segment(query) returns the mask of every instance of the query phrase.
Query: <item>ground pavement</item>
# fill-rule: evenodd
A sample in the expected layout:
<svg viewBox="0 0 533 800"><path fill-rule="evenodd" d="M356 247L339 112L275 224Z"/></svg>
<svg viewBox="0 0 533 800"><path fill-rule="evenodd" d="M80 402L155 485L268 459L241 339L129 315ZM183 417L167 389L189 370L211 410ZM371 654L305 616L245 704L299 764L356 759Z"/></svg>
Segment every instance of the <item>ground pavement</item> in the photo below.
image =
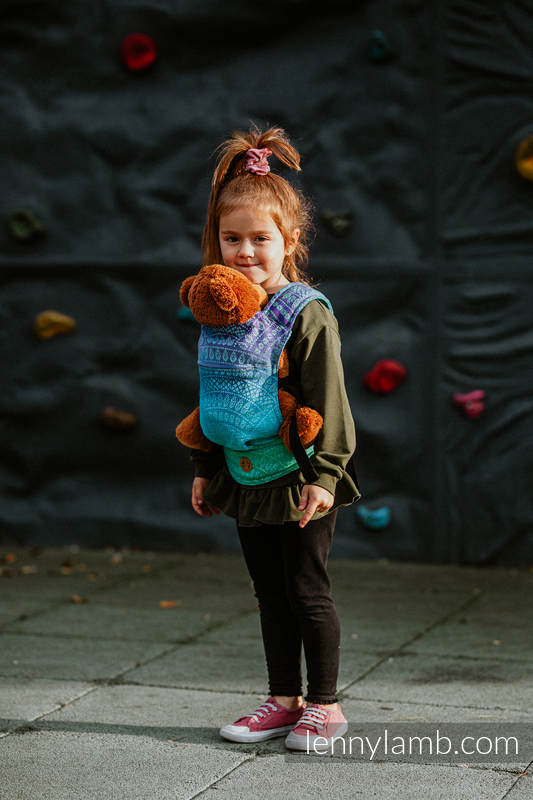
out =
<svg viewBox="0 0 533 800"><path fill-rule="evenodd" d="M526 733L533 728L533 640L531 620L533 574L529 568L484 568L330 559L330 572L342 629L339 698L350 728L331 751L289 754L280 738L252 746L220 740L217 728L254 709L268 694L256 601L241 555L159 553L125 550L93 550L73 548L0 550L0 798L8 800L153 800L281 798L334 798L518 800L533 799L533 746ZM435 731L449 727L461 739L483 733L482 757L460 754L442 757L435 754ZM492 733L510 736L519 732L519 754L495 755ZM404 748L408 737L431 735L432 753L417 757ZM383 752L385 729L404 753Z"/></svg>

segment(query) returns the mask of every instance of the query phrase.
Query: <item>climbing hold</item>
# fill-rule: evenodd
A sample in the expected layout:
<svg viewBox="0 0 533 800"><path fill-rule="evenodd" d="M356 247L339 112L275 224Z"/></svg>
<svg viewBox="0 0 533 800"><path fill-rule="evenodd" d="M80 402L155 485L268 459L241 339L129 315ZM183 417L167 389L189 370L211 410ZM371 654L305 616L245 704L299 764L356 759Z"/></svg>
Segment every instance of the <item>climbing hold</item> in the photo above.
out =
<svg viewBox="0 0 533 800"><path fill-rule="evenodd" d="M377 361L370 371L366 373L363 379L364 385L373 392L384 394L388 393L394 390L404 381L407 374L406 368L398 361L391 359L382 359Z"/></svg>
<svg viewBox="0 0 533 800"><path fill-rule="evenodd" d="M453 402L462 409L465 415L473 419L479 417L485 408L484 401L485 394L484 390L475 390L465 394L455 393L453 396Z"/></svg>
<svg viewBox="0 0 533 800"><path fill-rule="evenodd" d="M12 236L19 241L24 242L29 242L46 234L46 228L40 219L33 211L21 209L23 210L17 210L11 213L8 218L8 224L9 230Z"/></svg>
<svg viewBox="0 0 533 800"><path fill-rule="evenodd" d="M515 165L518 172L525 180L533 180L533 135L529 135L520 142L515 152Z"/></svg>
<svg viewBox="0 0 533 800"><path fill-rule="evenodd" d="M349 212L341 213L337 213L329 209L324 209L321 215L321 219L330 233L339 238L346 236L350 231L353 225L353 215Z"/></svg>
<svg viewBox="0 0 533 800"><path fill-rule="evenodd" d="M143 70L149 66L155 61L157 54L156 46L154 40L150 37L141 33L132 33L123 40L121 46L121 53L123 61L130 70L135 71Z"/></svg>
<svg viewBox="0 0 533 800"><path fill-rule="evenodd" d="M375 530L384 528L390 524L391 518L391 512L389 506L383 506L377 509L369 509L366 505L360 506L356 506L356 512L365 527Z"/></svg>
<svg viewBox="0 0 533 800"><path fill-rule="evenodd" d="M117 430L129 430L136 426L138 420L137 416L132 413L117 409L111 406L107 406L103 411L101 415L101 422L106 427Z"/></svg>
<svg viewBox="0 0 533 800"><path fill-rule="evenodd" d="M379 30L374 30L371 35L367 51L369 59L375 62L384 62L389 60L394 57L394 52L385 34Z"/></svg>
<svg viewBox="0 0 533 800"><path fill-rule="evenodd" d="M54 310L45 310L36 315L34 322L34 329L37 336L42 339L48 339L58 334L70 333L76 326L76 321L71 317Z"/></svg>
<svg viewBox="0 0 533 800"><path fill-rule="evenodd" d="M189 307L179 307L177 313L177 318L183 320L189 320L196 321L194 315Z"/></svg>

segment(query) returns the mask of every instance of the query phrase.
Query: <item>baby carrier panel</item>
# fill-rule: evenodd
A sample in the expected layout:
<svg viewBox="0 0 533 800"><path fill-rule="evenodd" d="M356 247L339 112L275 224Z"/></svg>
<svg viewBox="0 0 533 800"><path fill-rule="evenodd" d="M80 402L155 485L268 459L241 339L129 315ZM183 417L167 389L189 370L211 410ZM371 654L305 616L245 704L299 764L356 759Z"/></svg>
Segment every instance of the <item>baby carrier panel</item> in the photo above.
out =
<svg viewBox="0 0 533 800"><path fill-rule="evenodd" d="M331 305L323 294L303 283L291 283L277 292L263 309L246 322L225 327L202 326L198 347L198 361L200 377L200 422L202 430L207 438L225 448L226 461L232 473L231 463L238 464L244 460L241 455L269 443L269 461L280 443L279 456L284 465L277 468L283 475L297 467L297 462L283 445L278 433L283 420L278 399L278 369L281 353L289 338L297 315L313 299L319 299L331 310ZM254 475L243 476L237 468L236 473L244 484L253 482ZM249 464L254 460L244 459Z"/></svg>

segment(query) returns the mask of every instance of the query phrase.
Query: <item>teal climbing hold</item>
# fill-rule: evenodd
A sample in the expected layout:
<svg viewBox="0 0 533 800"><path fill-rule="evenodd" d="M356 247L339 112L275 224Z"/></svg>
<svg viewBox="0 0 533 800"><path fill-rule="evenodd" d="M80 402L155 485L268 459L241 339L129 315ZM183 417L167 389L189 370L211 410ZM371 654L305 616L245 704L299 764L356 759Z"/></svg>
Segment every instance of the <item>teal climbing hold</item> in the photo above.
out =
<svg viewBox="0 0 533 800"><path fill-rule="evenodd" d="M356 512L365 527L376 530L384 528L389 525L391 518L391 509L387 506L383 506L377 509L370 509L365 505L356 507Z"/></svg>
<svg viewBox="0 0 533 800"><path fill-rule="evenodd" d="M377 62L383 62L389 60L394 56L394 52L387 38L383 32L379 30L374 30L371 35L368 50L368 56L370 60Z"/></svg>
<svg viewBox="0 0 533 800"><path fill-rule="evenodd" d="M196 321L194 316L190 308L186 307L179 307L177 313L177 318L183 320L191 321Z"/></svg>

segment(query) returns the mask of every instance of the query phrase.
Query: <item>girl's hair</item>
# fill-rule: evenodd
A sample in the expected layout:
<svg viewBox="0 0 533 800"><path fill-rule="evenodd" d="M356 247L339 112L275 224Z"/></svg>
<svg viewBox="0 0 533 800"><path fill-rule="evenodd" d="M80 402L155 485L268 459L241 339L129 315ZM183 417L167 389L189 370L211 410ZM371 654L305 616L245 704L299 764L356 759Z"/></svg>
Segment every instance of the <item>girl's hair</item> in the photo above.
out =
<svg viewBox="0 0 533 800"><path fill-rule="evenodd" d="M262 176L245 170L247 151L252 148L268 148L283 164L299 172L300 157L298 152L290 143L283 128L273 126L262 133L254 124L247 133L236 132L219 146L220 155L213 175L206 222L202 240L203 265L223 263L219 240L219 221L222 214L244 205L259 206L268 211L282 234L285 242L289 241L295 228L299 228L300 234L293 253L285 256L282 272L291 281L312 282L304 271L308 261L308 242L312 224L311 204L303 194L282 177L271 172Z"/></svg>

